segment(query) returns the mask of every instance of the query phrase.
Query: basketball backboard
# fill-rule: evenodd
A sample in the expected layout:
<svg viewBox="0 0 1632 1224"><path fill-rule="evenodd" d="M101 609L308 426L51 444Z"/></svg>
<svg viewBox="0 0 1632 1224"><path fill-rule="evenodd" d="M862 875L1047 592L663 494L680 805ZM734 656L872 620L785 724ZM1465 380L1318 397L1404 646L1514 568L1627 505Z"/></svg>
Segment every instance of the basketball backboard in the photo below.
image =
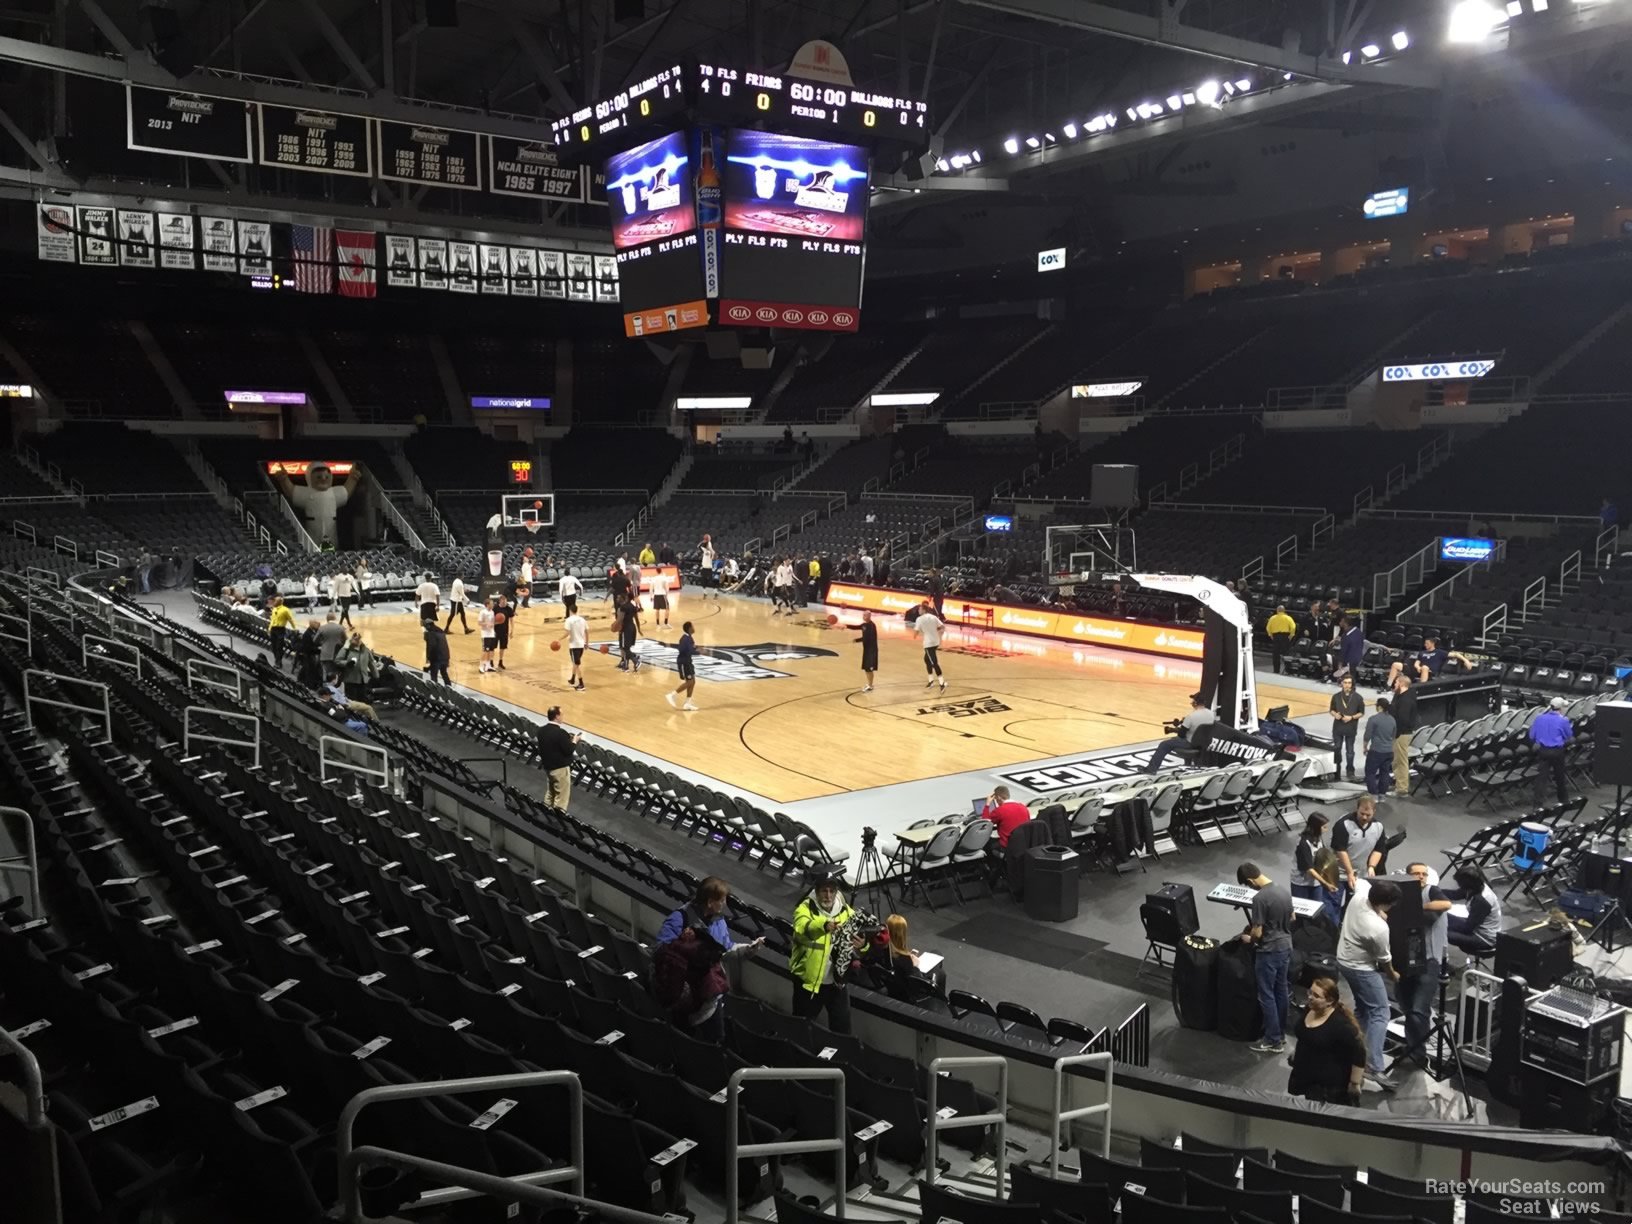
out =
<svg viewBox="0 0 1632 1224"><path fill-rule="evenodd" d="M555 503L553 493L528 492L519 494L501 494L500 520L504 528L536 528L553 526L555 522Z"/></svg>

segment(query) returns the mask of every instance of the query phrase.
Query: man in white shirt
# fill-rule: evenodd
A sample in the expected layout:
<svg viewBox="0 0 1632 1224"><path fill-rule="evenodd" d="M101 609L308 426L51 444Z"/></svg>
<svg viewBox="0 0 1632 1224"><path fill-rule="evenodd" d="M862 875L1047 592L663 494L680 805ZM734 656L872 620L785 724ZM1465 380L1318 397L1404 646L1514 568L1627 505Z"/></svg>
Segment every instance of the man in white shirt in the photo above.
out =
<svg viewBox="0 0 1632 1224"><path fill-rule="evenodd" d="M699 550L700 568L705 575L713 573L716 551L710 535L705 534L699 544Z"/></svg>
<svg viewBox="0 0 1632 1224"><path fill-rule="evenodd" d="M467 597L465 587L461 577L456 576L451 580L449 595L450 609L444 631L449 630L456 615L460 620L464 633L468 635L473 632L466 619L466 609Z"/></svg>
<svg viewBox="0 0 1632 1224"><path fill-rule="evenodd" d="M944 625L927 601L920 605L918 615L914 624L914 630L922 639L924 661L928 678L926 688L934 686L938 682L943 692L947 685L938 660L938 649L941 642Z"/></svg>
<svg viewBox="0 0 1632 1224"><path fill-rule="evenodd" d="M566 640L571 660L571 672L569 678L569 686L580 691L585 689L581 670L582 658L588 643L588 624L585 618L574 610L565 618L563 635Z"/></svg>
<svg viewBox="0 0 1632 1224"><path fill-rule="evenodd" d="M525 608L530 606L531 590L535 576L534 563L531 548L525 551L521 562L518 586L519 606Z"/></svg>
<svg viewBox="0 0 1632 1224"><path fill-rule="evenodd" d="M1390 1009L1385 976L1398 980L1400 975L1392 963L1388 913L1400 897L1399 886L1384 878L1360 881L1345 913L1336 953L1339 968L1354 997L1357 1021L1367 1044L1367 1078L1384 1091L1392 1091L1396 1085L1384 1075L1384 1052Z"/></svg>
<svg viewBox="0 0 1632 1224"><path fill-rule="evenodd" d="M304 593L306 601L306 608L309 613L315 609L319 596L319 583L315 574L309 574L305 580L304 587Z"/></svg>
<svg viewBox="0 0 1632 1224"><path fill-rule="evenodd" d="M558 589L563 604L565 617L569 618L577 614L577 598L584 588L581 580L569 572L564 572L559 580Z"/></svg>
<svg viewBox="0 0 1632 1224"><path fill-rule="evenodd" d="M416 598L419 604L421 621L436 619L440 600L440 591L428 571L416 588Z"/></svg>
<svg viewBox="0 0 1632 1224"><path fill-rule="evenodd" d="M355 596L355 580L350 574L342 572L331 577L331 591L334 601L338 606L340 623L352 625L348 615Z"/></svg>
<svg viewBox="0 0 1632 1224"><path fill-rule="evenodd" d="M484 673L495 670L493 660L497 645L495 613L489 605L482 605L478 612L478 624L481 636L481 660L478 672Z"/></svg>
<svg viewBox="0 0 1632 1224"><path fill-rule="evenodd" d="M668 599L669 579L662 568L654 568L645 580L652 597L653 619L654 625L659 623L665 627L669 626L669 603Z"/></svg>
<svg viewBox="0 0 1632 1224"><path fill-rule="evenodd" d="M863 574L868 583L872 581L874 574L874 561L869 551L864 551L860 559L860 563Z"/></svg>
<svg viewBox="0 0 1632 1224"><path fill-rule="evenodd" d="M787 611L790 616L795 613L793 594L793 569L791 563L784 559L775 566L772 582L773 615L779 614L781 609L780 605L786 604Z"/></svg>

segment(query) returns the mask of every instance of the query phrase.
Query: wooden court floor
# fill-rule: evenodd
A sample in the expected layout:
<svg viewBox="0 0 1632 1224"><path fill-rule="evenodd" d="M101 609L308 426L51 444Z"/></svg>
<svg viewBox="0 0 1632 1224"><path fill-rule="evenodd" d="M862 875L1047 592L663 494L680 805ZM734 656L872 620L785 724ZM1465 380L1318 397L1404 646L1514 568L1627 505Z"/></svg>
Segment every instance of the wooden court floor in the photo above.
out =
<svg viewBox="0 0 1632 1224"><path fill-rule="evenodd" d="M461 634L457 620L449 634L453 682L540 713L559 703L568 725L782 803L1148 741L1163 737L1162 722L1185 714L1200 668L1185 661L973 631L949 630L940 654L948 688L928 688L918 640L898 618L880 616L880 667L874 692L863 693L853 610L831 626L826 609L808 608L794 616L773 616L764 601L689 597L676 594L669 629L644 616L640 672L620 673L608 605L596 599L583 604L592 632L583 693L568 688L569 655L549 648L563 633L560 603L536 605L515 617L504 672L479 674L479 636ZM355 619L371 647L415 668L424 664L422 637L414 614L381 609ZM700 651L695 714L670 709L663 694L676 686L672 649L689 617ZM1324 695L1260 684L1261 706L1288 704L1294 717L1326 708Z"/></svg>

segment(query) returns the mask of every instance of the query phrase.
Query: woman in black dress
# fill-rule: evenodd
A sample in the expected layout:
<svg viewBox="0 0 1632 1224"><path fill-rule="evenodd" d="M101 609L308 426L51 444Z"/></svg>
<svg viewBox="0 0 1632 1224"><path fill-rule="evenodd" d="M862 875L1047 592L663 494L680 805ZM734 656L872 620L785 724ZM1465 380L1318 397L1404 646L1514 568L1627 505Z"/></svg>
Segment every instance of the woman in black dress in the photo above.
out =
<svg viewBox="0 0 1632 1224"><path fill-rule="evenodd" d="M1288 1088L1290 1094L1325 1103L1357 1105L1367 1060L1367 1050L1353 1013L1339 1001L1339 988L1336 979L1321 976L1312 982L1308 991L1308 1010L1295 1026L1293 1035L1297 1038Z"/></svg>
<svg viewBox="0 0 1632 1224"><path fill-rule="evenodd" d="M865 684L862 692L869 692L873 690L874 675L878 669L878 641L877 626L873 623L870 611L863 611L863 619L860 628L861 636L854 640L862 645L862 656L861 665L865 678Z"/></svg>

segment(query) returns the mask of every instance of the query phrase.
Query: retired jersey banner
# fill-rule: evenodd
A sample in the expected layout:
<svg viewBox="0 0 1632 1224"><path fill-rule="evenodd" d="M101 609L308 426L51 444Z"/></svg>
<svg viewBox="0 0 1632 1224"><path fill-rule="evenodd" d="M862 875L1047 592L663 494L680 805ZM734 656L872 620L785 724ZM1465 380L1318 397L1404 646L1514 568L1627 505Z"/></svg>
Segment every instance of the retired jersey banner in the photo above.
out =
<svg viewBox="0 0 1632 1224"><path fill-rule="evenodd" d="M167 269L180 269L191 270L196 268L195 245L195 219L191 214L175 213L158 213L157 218L157 232L160 266Z"/></svg>
<svg viewBox="0 0 1632 1224"><path fill-rule="evenodd" d="M237 224L238 250L241 258L238 269L242 275L266 275L271 273L272 238L271 227L269 222L239 220Z"/></svg>
<svg viewBox="0 0 1632 1224"><path fill-rule="evenodd" d="M231 218L206 216L200 218L204 269L210 271L238 272L235 223Z"/></svg>
<svg viewBox="0 0 1632 1224"><path fill-rule="evenodd" d="M590 301L594 300L593 280L593 263L591 255L575 252L567 252L566 257L568 288L568 297L575 301Z"/></svg>
<svg viewBox="0 0 1632 1224"><path fill-rule="evenodd" d="M595 296L597 301L606 302L618 302L619 296L616 261L614 256L596 255L593 259L595 275Z"/></svg>
<svg viewBox="0 0 1632 1224"><path fill-rule="evenodd" d="M539 292L537 261L537 253L533 248L514 247L509 249L509 257L511 272L511 292L515 295L522 296L537 297Z"/></svg>
<svg viewBox="0 0 1632 1224"><path fill-rule="evenodd" d="M94 266L115 266L117 259L114 248L115 216L114 209L103 207L78 206L79 256L82 264Z"/></svg>
<svg viewBox="0 0 1632 1224"><path fill-rule="evenodd" d="M538 254L540 269L540 295L547 298L564 299L567 295L566 276L564 262L564 252L549 250L541 250Z"/></svg>
<svg viewBox="0 0 1632 1224"><path fill-rule="evenodd" d="M476 280L477 264L477 246L474 242L454 241L450 240L448 246L450 265L450 287L454 292L474 294L478 292Z"/></svg>
<svg viewBox="0 0 1632 1224"><path fill-rule="evenodd" d="M421 288L443 290L448 289L448 242L442 239L418 238L417 243L419 259L419 283Z"/></svg>
<svg viewBox="0 0 1632 1224"><path fill-rule="evenodd" d="M117 214L119 238L119 262L124 266L155 268L154 229L154 218L152 213L120 209Z"/></svg>
<svg viewBox="0 0 1632 1224"><path fill-rule="evenodd" d="M506 294L510 292L510 273L507 247L497 245L481 244L480 249L480 264L481 272L480 291L486 294Z"/></svg>
<svg viewBox="0 0 1632 1224"><path fill-rule="evenodd" d="M416 243L413 237L387 234L385 238L385 275L387 285L391 287L414 287L418 286Z"/></svg>
<svg viewBox="0 0 1632 1224"><path fill-rule="evenodd" d="M38 258L45 261L71 263L77 262L76 219L74 206L43 203L36 210Z"/></svg>

